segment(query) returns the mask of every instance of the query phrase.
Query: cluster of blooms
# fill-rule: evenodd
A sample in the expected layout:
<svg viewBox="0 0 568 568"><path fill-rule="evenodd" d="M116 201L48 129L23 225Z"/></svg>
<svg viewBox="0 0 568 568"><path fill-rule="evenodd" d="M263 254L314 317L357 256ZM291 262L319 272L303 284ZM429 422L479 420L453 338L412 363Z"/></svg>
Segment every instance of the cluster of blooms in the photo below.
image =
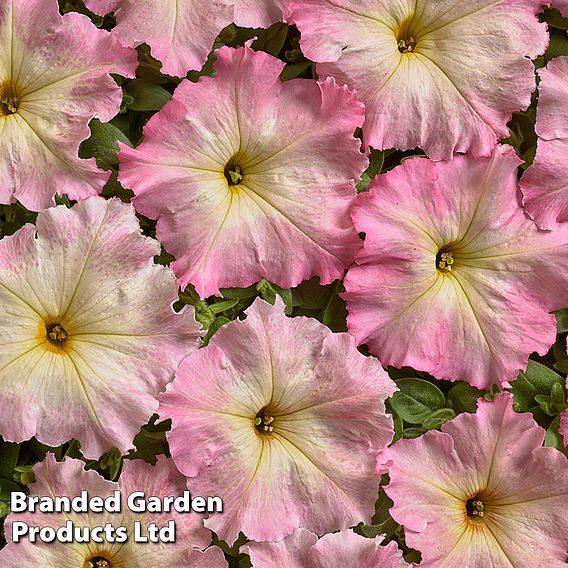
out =
<svg viewBox="0 0 568 568"><path fill-rule="evenodd" d="M250 541L244 548L254 567L317 568L400 568L408 565L395 543L359 536L351 527L371 521L382 475L388 473L392 518L405 528L406 544L422 553L421 567L564 567L568 551L568 459L556 449L542 447L545 432L529 414L514 413L511 394L503 393L416 439L393 441L393 421L384 403L398 388L382 368L408 366L448 381L465 381L478 388L507 387L535 351L544 356L556 339L555 311L568 303L568 228L568 57L556 57L540 73L536 160L518 182L519 159L511 146L502 144L512 112L526 108L536 87L533 62L548 46L547 26L537 19L545 0L398 1L394 0L84 0L95 14L115 13L117 26L109 33L78 13L59 14L57 0L8 0L0 4L0 204L19 202L39 216L0 244L0 436L18 444L34 437L52 447L76 438L86 459L97 459L113 447L126 455L138 431L154 413L173 422L167 436L172 458L160 458L156 466L127 459L117 483L107 481L72 458L58 464L52 456L36 465L32 495L110 494L117 488L163 496L190 492L223 497L223 514L179 516L176 545L9 544L0 553L2 567L228 566L219 547L209 547L212 531L232 546L242 531ZM135 77L138 45L148 44L165 73L180 77L204 64L218 33L229 24L258 27L285 20L299 27L303 53L316 63L320 80L280 80L284 62L250 47L217 49L214 75L180 83L171 100L147 122L139 146L120 145L118 180L135 194L131 204L98 196L110 175L77 155L91 119L109 120L119 112L123 91L109 74ZM193 308L172 309L180 288L192 284L201 297L219 294L222 288L245 288L264 278L286 290L316 276L323 285L344 277L348 313L348 333L334 333L312 317L287 318L283 302L254 301L243 320L225 324L202 349ZM421 149L430 157L413 157L372 181L367 192L356 192L370 149ZM142 235L136 212L157 221L156 240ZM153 263L161 245L175 257L170 269ZM51 514L41 520L42 526L63 526L68 518ZM53 206L55 194L67 194L77 204ZM154 521L145 515L120 518L120 524ZM100 525L102 519L78 515L79 523ZM364 147L352 134L361 127ZM560 428L568 440L568 415ZM371 357L356 350L365 343Z"/></svg>

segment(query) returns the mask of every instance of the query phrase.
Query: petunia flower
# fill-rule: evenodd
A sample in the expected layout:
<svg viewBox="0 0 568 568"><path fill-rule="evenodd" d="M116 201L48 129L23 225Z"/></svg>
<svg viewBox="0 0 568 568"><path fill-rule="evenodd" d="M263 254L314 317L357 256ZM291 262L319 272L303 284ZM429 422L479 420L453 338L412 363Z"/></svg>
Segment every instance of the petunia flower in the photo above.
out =
<svg viewBox="0 0 568 568"><path fill-rule="evenodd" d="M144 130L144 140L136 150L123 145L120 154L120 180L137 194L132 203L139 212L157 221L157 238L176 259L171 265L182 286L192 282L201 296L216 294L221 287L246 287L264 278L282 287L289 288L316 275L326 284L342 276L360 245L349 212L357 193L352 182L358 180L368 163L352 133L363 122L363 107L346 87L338 88L332 78L322 82L299 79L282 83L279 76L285 64L272 56L246 48L217 50L216 77L202 77L198 83L183 82L163 109L149 121Z"/></svg>
<svg viewBox="0 0 568 568"><path fill-rule="evenodd" d="M291 20L301 31L301 47L307 57L316 62L320 78L331 76L355 89L366 107L366 120L363 130L365 144L377 149L421 147L433 160L450 159L454 152L469 152L476 156L489 155L498 139L509 136L507 125L513 112L528 107L535 87L534 67L530 61L544 52L548 44L547 27L535 17L547 2L540 0L461 1L449 0L418 0L414 1L386 0L303 0L291 2Z"/></svg>
<svg viewBox="0 0 568 568"><path fill-rule="evenodd" d="M85 0L85 5L96 14L103 15L114 11L117 24L113 32L124 45L134 47L146 42L150 46L153 56L162 62L162 73L182 77L190 70L200 69L206 61L215 39L221 30L232 22L234 11L233 0L172 0Z"/></svg>
<svg viewBox="0 0 568 568"><path fill-rule="evenodd" d="M137 65L136 51L124 47L108 32L97 29L87 17L74 12L60 16L57 0L2 0L0 7L0 203L9 204L18 200L28 209L39 211L54 205L54 194L66 194L74 200L100 193L110 174L97 168L94 159L82 160L78 157L79 143L91 135L87 124L94 116L106 122L118 113L122 98L122 91L109 74L114 72L131 78Z"/></svg>
<svg viewBox="0 0 568 568"><path fill-rule="evenodd" d="M156 467L139 460L132 461L126 460L118 483L107 481L93 470L85 471L83 461L69 458L59 464L51 453L44 460L33 468L37 481L30 486L30 496L63 496L71 498L81 495L86 490L90 498L95 496L105 498L113 495L116 490L120 491L121 501L121 512L83 513L12 513L6 520L7 536L12 534L12 522L23 522L32 527L50 527L56 530L71 521L74 527L83 531L106 526L108 522L114 529L125 526L128 536L127 542L113 542L104 534L104 542L32 543L24 535L17 544L8 536L9 545L0 551L0 564L7 568L35 568L42 566L61 568L168 568L172 567L195 568L226 568L227 564L220 549L213 547L201 552L211 543L211 534L203 525L203 516L194 512L187 514L174 511L159 513L134 513L127 506L127 496L134 491L143 492L148 497L180 497L186 489L184 479L175 468L171 460L159 455ZM174 521L176 541L168 544L138 543L134 540L134 523L138 521L141 525L141 534L145 536L148 527L152 522L160 528L167 526L170 521ZM115 531L111 538L119 536Z"/></svg>
<svg viewBox="0 0 568 568"><path fill-rule="evenodd" d="M199 332L191 309L176 315L171 306L177 298L177 287L170 269L153 264L153 256L159 253L158 242L142 236L132 206L92 196L70 209L60 206L38 214L37 228L29 224L0 241L0 329L0 434L8 441L21 442L35 436L48 446L57 446L72 438L80 440L82 453L89 458L96 458L113 447L127 451L139 429L157 409L156 396L171 379L180 361L197 347Z"/></svg>
<svg viewBox="0 0 568 568"><path fill-rule="evenodd" d="M442 426L441 431L430 431L416 439L399 441L380 457L389 469L390 483L384 490L395 503L390 512L393 518L405 527L406 544L422 553L422 568L504 567L564 568L568 546L568 459L555 448L542 448L545 431L535 423L530 413L517 414L513 411L509 393L496 396L493 403L480 399L477 414L463 414Z"/></svg>
<svg viewBox="0 0 568 568"><path fill-rule="evenodd" d="M568 226L553 232L541 231L524 214L519 202L517 172L520 161L510 146L498 146L490 157L476 159L469 156L457 156L452 162L435 162L422 158L412 158L371 182L369 193L361 194L353 213L357 230L366 233L364 246L345 280L349 330L359 344L367 343L371 352L379 357L383 365L408 366L428 372L441 379L465 380L482 389L515 378L533 351L544 355L556 339L556 319L548 312L568 305L568 275L558 268L568 263Z"/></svg>
<svg viewBox="0 0 568 568"><path fill-rule="evenodd" d="M172 419L172 431L167 434L172 456L179 470L188 477L188 488L197 495L220 495L224 501L224 513L210 517L204 523L227 542L234 542L240 530L253 540L280 540L300 526L319 534L349 527L372 517L378 489L378 478L373 476L374 458L392 439L392 420L385 413L384 400L397 389L375 358L361 356L348 333L335 334L316 320L302 317L286 318L281 300L273 307L258 299L247 312L247 320L231 322L217 332L207 347L192 354L180 365L174 381L160 399L159 416Z"/></svg>
<svg viewBox="0 0 568 568"><path fill-rule="evenodd" d="M303 529L298 529L280 542L251 542L240 549L250 555L253 568L332 568L340 567L359 568L402 568L410 566L402 559L402 553L393 541L385 546L381 546L383 536L378 536L374 539L366 538L355 533L351 530L344 530L336 533L324 535L319 541L317 535Z"/></svg>
<svg viewBox="0 0 568 568"><path fill-rule="evenodd" d="M541 81L539 85L539 98L537 112L536 131L539 136L535 161L527 170L521 181L524 207L537 224L543 228L553 229L557 222L568 222L568 57L559 57L550 61L546 68L539 70Z"/></svg>

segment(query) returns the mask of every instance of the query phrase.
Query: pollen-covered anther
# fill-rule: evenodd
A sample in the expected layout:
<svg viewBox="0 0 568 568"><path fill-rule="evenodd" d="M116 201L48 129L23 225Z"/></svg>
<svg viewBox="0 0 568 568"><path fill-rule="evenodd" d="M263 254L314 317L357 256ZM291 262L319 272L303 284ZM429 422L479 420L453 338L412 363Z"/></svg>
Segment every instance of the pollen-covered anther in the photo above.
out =
<svg viewBox="0 0 568 568"><path fill-rule="evenodd" d="M224 174L229 186L237 186L242 182L243 178L243 173L242 168L238 165L230 162L225 168Z"/></svg>
<svg viewBox="0 0 568 568"><path fill-rule="evenodd" d="M398 48L399 52L404 53L411 53L415 51L417 43L416 39L413 37L406 39L400 39L398 43Z"/></svg>
<svg viewBox="0 0 568 568"><path fill-rule="evenodd" d="M452 266L454 263L454 258L450 252L441 252L437 261L437 267L440 271L447 272L452 272Z"/></svg>
<svg viewBox="0 0 568 568"><path fill-rule="evenodd" d="M467 515L471 518L483 518L485 514L485 506L482 500L478 498L473 498L466 503L466 509Z"/></svg>
<svg viewBox="0 0 568 568"><path fill-rule="evenodd" d="M21 98L17 93L12 86L0 86L0 117L3 117L11 115L16 114L18 110L21 103Z"/></svg>
<svg viewBox="0 0 568 568"><path fill-rule="evenodd" d="M58 345L62 345L66 340L68 336L66 331L61 324L56 323L46 327L47 333L47 339L51 342Z"/></svg>
<svg viewBox="0 0 568 568"><path fill-rule="evenodd" d="M111 564L110 563L106 558L99 556L89 559L85 564L85 568L111 568Z"/></svg>
<svg viewBox="0 0 568 568"><path fill-rule="evenodd" d="M274 421L274 417L269 414L264 414L262 411L257 414L254 421L254 424L257 430L261 433L272 433L274 430L274 426L272 425Z"/></svg>

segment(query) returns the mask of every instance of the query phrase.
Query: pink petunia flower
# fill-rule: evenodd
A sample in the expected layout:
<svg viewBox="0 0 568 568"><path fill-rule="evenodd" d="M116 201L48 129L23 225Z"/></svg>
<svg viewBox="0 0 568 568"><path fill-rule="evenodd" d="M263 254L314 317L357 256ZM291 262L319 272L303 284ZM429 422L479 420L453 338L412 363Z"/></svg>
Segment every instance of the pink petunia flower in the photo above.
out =
<svg viewBox="0 0 568 568"><path fill-rule="evenodd" d="M540 0L461 1L449 0L420 0L402 2L398 0L303 0L290 3L291 19L302 33L301 46L306 56L316 62L320 78L331 76L357 90L366 107L366 120L363 130L365 144L377 149L421 147L434 160L450 159L454 152L469 152L476 156L489 155L498 139L509 136L507 125L513 112L528 107L535 84L534 68L530 60L543 53L548 45L547 25L539 22L536 16L547 2Z"/></svg>
<svg viewBox="0 0 568 568"><path fill-rule="evenodd" d="M176 280L169 269L153 264L153 256L159 253L159 243L142 236L132 206L92 196L69 209L61 205L38 214L37 227L27 224L15 234L0 241L0 372L0 434L8 441L21 442L35 436L43 443L54 447L72 438L79 439L84 456L94 459L113 447L127 451L139 429L157 409L156 396L171 379L180 361L197 347L199 334L192 309L176 315L171 305L177 298Z"/></svg>
<svg viewBox="0 0 568 568"><path fill-rule="evenodd" d="M109 524L115 529L124 526L129 536L127 542L110 542L120 534L115 532L108 538L104 532L103 542L43 543L30 543L24 535L21 542L13 543L8 536L9 545L0 551L0 565L6 568L36 568L41 565L56 568L134 568L142 567L163 568L177 567L190 568L226 568L227 564L220 549L212 547L202 552L211 542L211 534L203 525L203 517L195 512L187 514L174 511L158 513L134 513L126 505L128 495L135 491L160 498L181 496L186 488L184 480L171 461L160 455L155 467L139 460L131 461L126 460L118 483L107 481L93 470L85 471L83 461L69 458L59 464L51 453L44 460L33 468L37 481L30 486L30 496L62 496L72 498L81 495L81 491L87 491L90 498L95 496L105 498L113 495L117 489L121 493L121 512L83 513L12 513L6 520L7 535L12 535L12 523L23 522L33 527L50 527L56 530L71 521L75 527L89 530ZM151 543L135 543L133 534L135 521L141 523L141 535L151 523L164 528L172 519L175 523L176 543L159 544Z"/></svg>
<svg viewBox="0 0 568 568"><path fill-rule="evenodd" d="M302 317L286 318L280 299L274 307L258 299L248 310L246 320L229 323L217 332L207 347L194 353L182 363L173 382L161 398L160 417L172 419L172 431L167 435L172 456L179 470L187 476L189 490L201 495L220 495L224 500L224 514L210 517L204 523L223 539L233 543L240 530L253 540L280 540L300 527L319 533L347 528L373 516L379 481L373 474L375 456L392 440L392 419L385 414L384 400L397 389L375 358L364 357L356 350L353 339L346 333L335 334L316 320Z"/></svg>
<svg viewBox="0 0 568 568"><path fill-rule="evenodd" d="M85 0L86 6L95 13L101 15L115 12L117 24L114 32L125 45L133 47L146 43L150 46L153 56L163 63L162 72L176 76L184 76L189 70L201 68L205 62L219 32L233 21L239 26L250 27L267 27L284 19L289 0L197 0L103 0Z"/></svg>
<svg viewBox="0 0 568 568"><path fill-rule="evenodd" d="M527 170L521 181L524 206L528 213L541 228L552 229L556 224L568 221L568 57L559 57L552 60L546 68L539 70L541 81L539 85L539 97L537 113L536 131L539 136L535 161Z"/></svg>
<svg viewBox="0 0 568 568"><path fill-rule="evenodd" d="M288 289L316 275L326 284L343 275L360 244L349 213L357 193L352 182L359 179L368 163L352 133L363 122L363 107L346 87L339 88L331 78L322 83L300 79L282 83L279 76L285 64L274 57L247 49L220 48L217 52L216 77L202 77L198 83L183 82L163 109L149 121L144 130L145 139L136 150L122 145L120 180L137 194L132 203L144 215L157 220L157 237L176 259L171 265L182 286L192 282L201 296L216 294L221 287L246 287L263 278Z"/></svg>
<svg viewBox="0 0 568 568"><path fill-rule="evenodd" d="M336 533L324 535L319 541L317 535L303 529L298 529L280 542L252 542L240 549L251 556L253 568L335 568L339 567L360 568L404 568L410 566L403 560L402 553L393 541L384 546L380 546L384 537L379 536L373 539L366 538L355 533L351 530L344 530Z"/></svg>
<svg viewBox="0 0 568 568"><path fill-rule="evenodd" d="M9 204L18 200L28 209L39 211L54 205L54 194L66 194L73 199L81 199L101 191L110 174L97 168L94 159L82 160L78 158L79 143L91 135L87 124L94 116L106 122L118 113L122 98L122 91L109 74L114 72L131 78L137 65L136 51L121 46L110 33L96 28L88 18L77 13L59 14L57 0L3 0L0 4L0 203Z"/></svg>
<svg viewBox="0 0 568 568"><path fill-rule="evenodd" d="M349 330L359 344L367 343L371 352L379 357L383 365L408 366L428 372L441 379L465 380L482 389L515 378L534 350L544 355L556 339L556 320L551 311L568 305L567 274L558 268L568 263L568 226L553 232L540 231L525 215L519 203L517 172L520 161L510 146L498 146L491 157L483 158L457 156L452 162L435 162L422 158L412 158L371 182L369 193L361 194L353 212L357 230L366 233L364 246L345 280Z"/></svg>
<svg viewBox="0 0 568 568"><path fill-rule="evenodd" d="M509 393L497 396L492 403L480 399L477 414L463 414L442 426L442 431L430 431L416 439L399 441L380 457L389 470L390 483L384 490L395 503L390 511L393 518L405 527L406 541L409 546L421 551L423 568L478 568L501 567L560 568L565 566L568 546L568 459L556 449L541 447L546 432L535 423L530 413L516 414L513 410Z"/></svg>

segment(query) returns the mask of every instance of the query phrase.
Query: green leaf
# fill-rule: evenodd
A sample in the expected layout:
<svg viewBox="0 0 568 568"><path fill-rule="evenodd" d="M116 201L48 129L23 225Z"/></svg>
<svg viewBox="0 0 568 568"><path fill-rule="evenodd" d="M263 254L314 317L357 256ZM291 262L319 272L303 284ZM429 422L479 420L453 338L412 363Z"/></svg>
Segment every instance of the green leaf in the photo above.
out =
<svg viewBox="0 0 568 568"><path fill-rule="evenodd" d="M529 360L526 372L521 372L516 380L511 383L514 402L515 410L525 412L531 411L540 404L536 397L543 395L550 396L555 383L559 383L562 387L565 381L561 375L559 375L547 367L532 360ZM543 402L547 401L539 398Z"/></svg>
<svg viewBox="0 0 568 568"><path fill-rule="evenodd" d="M565 32L557 30L551 30L550 37L550 41L549 46L545 54L545 62L548 63L552 59L556 57L568 55L568 39Z"/></svg>
<svg viewBox="0 0 568 568"><path fill-rule="evenodd" d="M126 106L135 111L159 111L172 97L169 91L157 84L153 83L146 79L142 78L131 81L125 88L124 91L133 100Z"/></svg>
<svg viewBox="0 0 568 568"><path fill-rule="evenodd" d="M337 332L347 332L347 325L346 321L347 315L346 303L340 296L336 294L330 300L324 311L322 320L324 324L334 331Z"/></svg>
<svg viewBox="0 0 568 568"><path fill-rule="evenodd" d="M0 477L9 479L13 478L18 459L20 448L18 444L6 442L0 439Z"/></svg>
<svg viewBox="0 0 568 568"><path fill-rule="evenodd" d="M544 8L543 15L543 20L548 23L549 26L555 28L562 30L568 30L568 18L563 18L558 10L553 8Z"/></svg>
<svg viewBox="0 0 568 568"><path fill-rule="evenodd" d="M298 77L301 75L311 67L311 62L307 61L296 63L287 65L283 70L279 78L284 82Z"/></svg>
<svg viewBox="0 0 568 568"><path fill-rule="evenodd" d="M9 500L11 492L17 492L22 491L22 487L17 483L13 480L0 477L0 499L5 500Z"/></svg>
<svg viewBox="0 0 568 568"><path fill-rule="evenodd" d="M356 187L358 192L363 192L367 190L370 183L374 178L377 175L381 173L385 159L385 152L372 149L369 158L370 164L366 171L362 174L361 180Z"/></svg>
<svg viewBox="0 0 568 568"><path fill-rule="evenodd" d="M400 391L393 394L390 402L393 409L407 422L411 424L420 424L436 410L445 408L446 404L445 398L442 392L436 386L429 382L421 379L408 378L397 381L397 385Z"/></svg>
<svg viewBox="0 0 568 568"><path fill-rule="evenodd" d="M276 300L277 292L269 281L263 279L257 283L256 288L259 293L260 293L261 297L274 306Z"/></svg>
<svg viewBox="0 0 568 568"><path fill-rule="evenodd" d="M224 298L231 299L235 298L240 299L248 299L253 297L257 295L258 291L256 285L252 285L244 289L236 288L225 288L221 289L221 293Z"/></svg>
<svg viewBox="0 0 568 568"><path fill-rule="evenodd" d="M86 158L95 157L99 166L105 169L109 169L118 164L118 153L119 149L117 141L122 142L132 147L132 144L123 132L111 123L102 123L97 119L93 119L89 125L91 132L91 136L81 144L79 154L81 158Z"/></svg>
<svg viewBox="0 0 568 568"><path fill-rule="evenodd" d="M557 332L560 333L568 332L568 309L560 309L555 312L557 323Z"/></svg>
<svg viewBox="0 0 568 568"><path fill-rule="evenodd" d="M559 433L560 421L559 415L550 425L547 430L544 441L544 446L556 448L568 457L568 448L564 446L563 440L563 436Z"/></svg>
<svg viewBox="0 0 568 568"><path fill-rule="evenodd" d="M455 417L455 413L452 409L448 408L444 408L435 411L422 421L423 426L428 429L435 429L440 427L444 423L454 418Z"/></svg>
<svg viewBox="0 0 568 568"><path fill-rule="evenodd" d="M447 397L456 413L460 413L464 412L475 413L477 408L477 400L484 392L472 386L468 383L462 381L455 384L449 391Z"/></svg>
<svg viewBox="0 0 568 568"><path fill-rule="evenodd" d="M251 46L256 51L261 50L271 55L276 56L280 53L285 43L288 32L288 25L284 23L278 23L271 26L266 30L259 30L257 34L258 36Z"/></svg>
<svg viewBox="0 0 568 568"><path fill-rule="evenodd" d="M222 300L210 305L209 308L211 312L216 315L224 311L231 309L239 303L239 300L235 298L235 299Z"/></svg>
<svg viewBox="0 0 568 568"><path fill-rule="evenodd" d="M230 322L231 320L223 316L216 318L213 322L209 327L206 335L203 339L203 345L207 345L209 341L216 331L225 324Z"/></svg>

